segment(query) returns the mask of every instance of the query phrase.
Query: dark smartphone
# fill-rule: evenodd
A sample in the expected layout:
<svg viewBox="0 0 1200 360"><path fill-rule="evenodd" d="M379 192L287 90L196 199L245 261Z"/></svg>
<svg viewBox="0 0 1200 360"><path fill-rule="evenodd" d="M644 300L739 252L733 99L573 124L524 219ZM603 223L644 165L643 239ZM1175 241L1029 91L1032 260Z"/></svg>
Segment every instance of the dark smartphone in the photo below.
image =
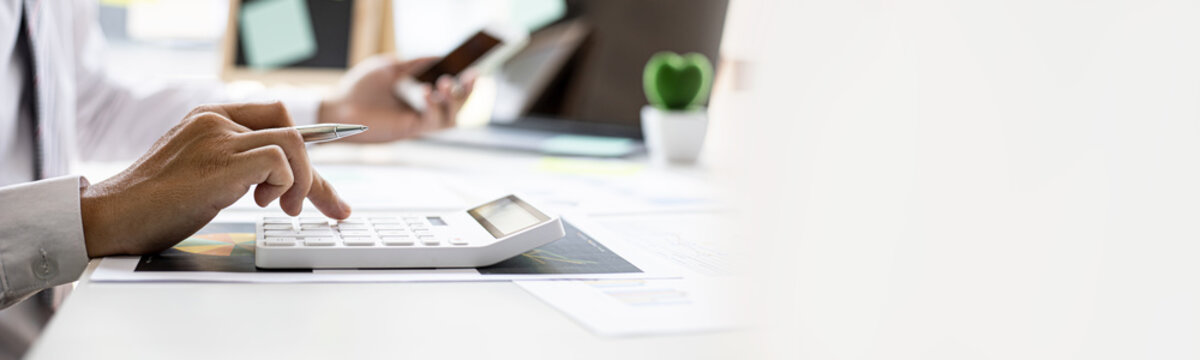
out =
<svg viewBox="0 0 1200 360"><path fill-rule="evenodd" d="M501 44L501 40L484 32L479 31L440 60L414 78L420 82L432 84L443 75L457 76L484 55Z"/></svg>

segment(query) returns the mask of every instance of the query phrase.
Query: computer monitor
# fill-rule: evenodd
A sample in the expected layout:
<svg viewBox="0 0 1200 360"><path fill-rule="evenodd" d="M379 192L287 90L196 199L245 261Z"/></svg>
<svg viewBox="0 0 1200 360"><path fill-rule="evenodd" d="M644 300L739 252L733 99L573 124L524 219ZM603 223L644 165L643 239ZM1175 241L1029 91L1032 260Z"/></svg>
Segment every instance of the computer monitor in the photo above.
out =
<svg viewBox="0 0 1200 360"><path fill-rule="evenodd" d="M533 32L529 46L499 69L496 108L491 124L495 125L573 133L641 138L639 111L647 102L642 87L643 67L655 52L666 51L681 53L698 52L717 62L728 0L568 0L565 18Z"/></svg>

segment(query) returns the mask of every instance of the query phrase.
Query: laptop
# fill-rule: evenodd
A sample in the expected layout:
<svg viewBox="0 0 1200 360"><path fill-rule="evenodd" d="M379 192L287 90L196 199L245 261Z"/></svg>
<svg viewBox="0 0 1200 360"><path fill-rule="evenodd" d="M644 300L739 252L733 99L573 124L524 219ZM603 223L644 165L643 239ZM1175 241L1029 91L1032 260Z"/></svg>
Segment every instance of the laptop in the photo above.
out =
<svg viewBox="0 0 1200 360"><path fill-rule="evenodd" d="M482 127L454 129L429 135L425 139L432 142L468 146L538 152L549 154L600 157L625 157L643 152L639 110L647 104L642 87L643 67L653 54L660 51L697 52L717 60L728 0L607 0L603 1L567 0L564 15L561 19L531 33L529 44L496 70L497 91L493 115L488 124Z"/></svg>

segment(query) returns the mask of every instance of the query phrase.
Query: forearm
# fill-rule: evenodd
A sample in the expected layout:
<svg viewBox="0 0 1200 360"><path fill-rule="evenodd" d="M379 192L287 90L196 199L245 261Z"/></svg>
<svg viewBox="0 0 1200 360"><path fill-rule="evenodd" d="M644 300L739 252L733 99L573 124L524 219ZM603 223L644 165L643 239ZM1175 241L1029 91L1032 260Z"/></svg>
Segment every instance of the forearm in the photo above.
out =
<svg viewBox="0 0 1200 360"><path fill-rule="evenodd" d="M43 289L77 280L86 266L88 257L85 249L80 202L80 188L86 180L76 176L49 179L0 188L0 274L0 308L8 307Z"/></svg>

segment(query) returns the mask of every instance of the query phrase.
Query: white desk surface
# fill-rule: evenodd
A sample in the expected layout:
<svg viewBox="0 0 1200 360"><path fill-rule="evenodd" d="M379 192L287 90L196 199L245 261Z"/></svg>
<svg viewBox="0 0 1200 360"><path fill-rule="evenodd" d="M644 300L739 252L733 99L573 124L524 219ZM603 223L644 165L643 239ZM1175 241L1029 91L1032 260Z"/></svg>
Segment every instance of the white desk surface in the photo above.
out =
<svg viewBox="0 0 1200 360"><path fill-rule="evenodd" d="M86 280L98 261L94 261L31 352L28 359L72 359L81 358L158 359L285 358L291 359L368 358L534 358L611 359L654 358L721 359L738 358L746 331L657 337L614 338L598 337L512 283L225 284L221 283L94 283ZM441 163L473 166L485 162L515 164L539 158L531 155L474 151L415 143L383 146L327 148L314 151L314 158L336 159L350 152L363 159L413 165Z"/></svg>
<svg viewBox="0 0 1200 360"><path fill-rule="evenodd" d="M235 284L199 283L91 283L83 280L68 299L28 358L33 359L208 359L255 358L306 359L435 358L514 358L629 359L637 358L728 359L739 357L737 344L744 333L720 333L659 337L599 338L512 283Z"/></svg>

